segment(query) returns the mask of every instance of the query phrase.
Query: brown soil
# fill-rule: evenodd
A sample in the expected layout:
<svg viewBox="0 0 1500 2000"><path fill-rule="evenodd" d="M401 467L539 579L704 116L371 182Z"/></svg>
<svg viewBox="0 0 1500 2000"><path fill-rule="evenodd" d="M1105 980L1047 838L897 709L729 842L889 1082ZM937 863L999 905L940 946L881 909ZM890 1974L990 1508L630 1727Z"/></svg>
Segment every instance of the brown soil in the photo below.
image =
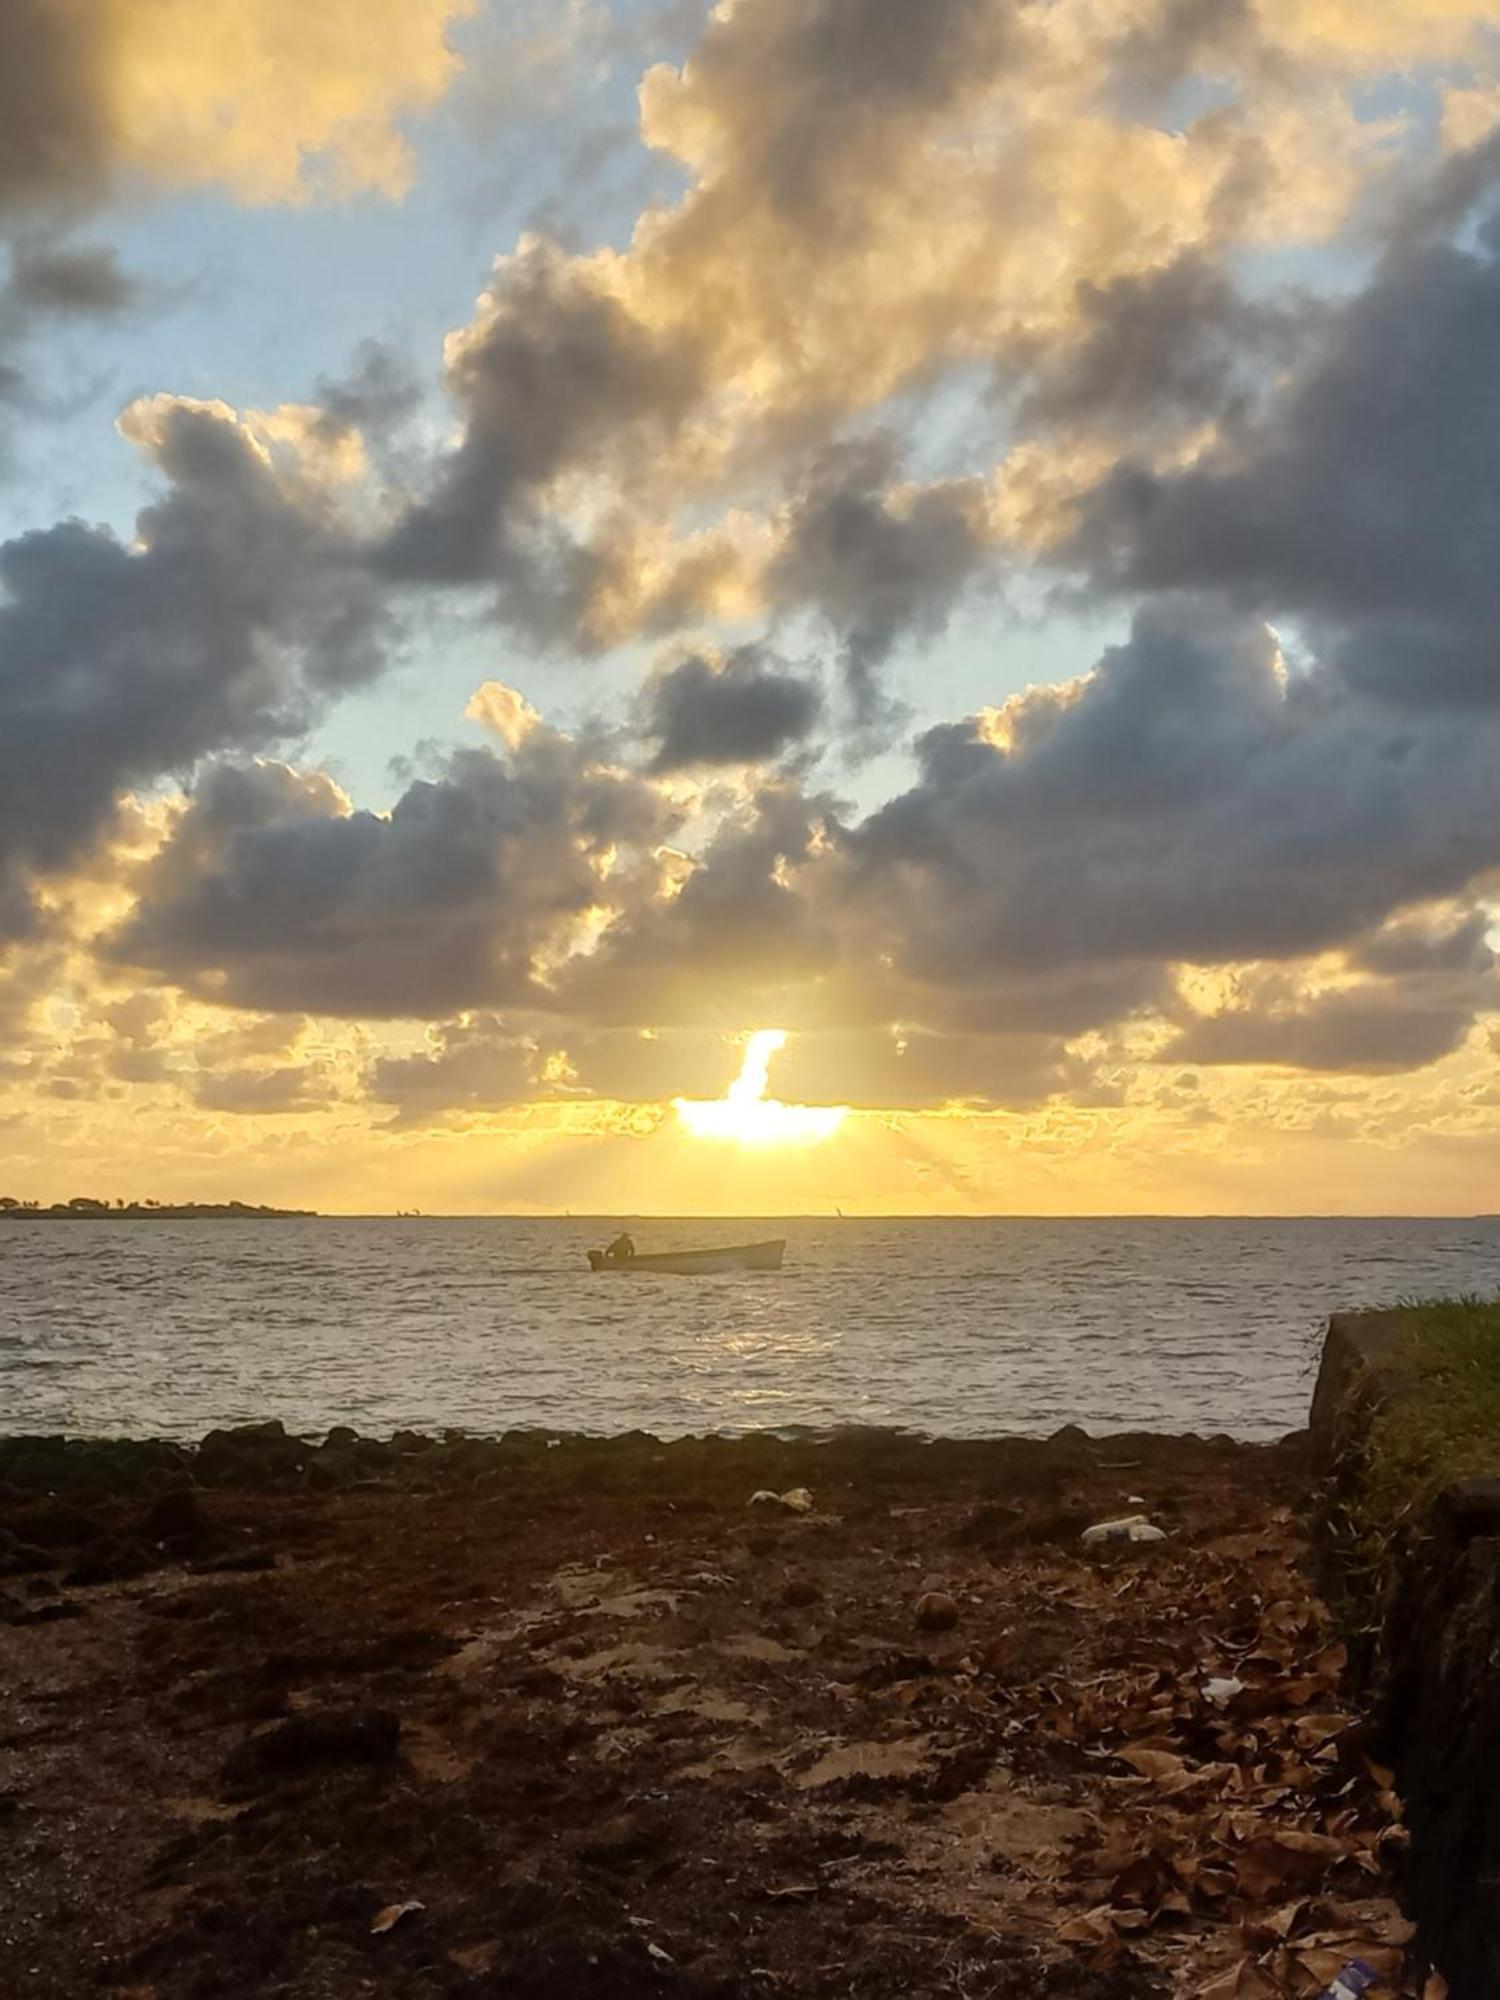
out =
<svg viewBox="0 0 1500 2000"><path fill-rule="evenodd" d="M0 1451L0 1686L0 1994L33 2000L178 2000L661 1996L1130 2000L1130 1996L1311 1994L1356 1951L1414 1993L1389 1880L1400 1811L1336 1690L1343 1660L1301 1570L1298 1449L1065 1433L1049 1443L930 1444L870 1433L817 1443L528 1439L369 1450L344 1436L320 1452L235 1442L124 1471L73 1458ZM1084 1525L1140 1512L1170 1531L1161 1543L1083 1551ZM813 1495L807 1514L749 1496L801 1486ZM1203 1688L1216 1675L1243 1685L1216 1701Z"/></svg>

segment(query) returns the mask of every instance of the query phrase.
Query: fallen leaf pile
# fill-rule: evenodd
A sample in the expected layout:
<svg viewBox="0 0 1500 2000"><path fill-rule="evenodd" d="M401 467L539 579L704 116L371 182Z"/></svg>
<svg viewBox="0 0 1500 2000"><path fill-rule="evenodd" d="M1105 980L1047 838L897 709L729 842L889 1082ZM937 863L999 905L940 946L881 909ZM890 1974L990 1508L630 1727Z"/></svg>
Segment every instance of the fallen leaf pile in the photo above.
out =
<svg viewBox="0 0 1500 2000"><path fill-rule="evenodd" d="M1175 1962L1175 1988L1204 2000L1301 2000L1320 1993L1352 1958L1362 1959L1392 1993L1422 1991L1403 1982L1413 1926L1386 1892L1392 1851L1406 1841L1392 1775L1365 1754L1366 1727L1339 1697L1347 1656L1293 1560L1300 1550L1283 1513L1266 1533L1224 1537L1204 1548L1084 1567L1051 1593L1052 1611L1099 1623L1095 1654L1113 1654L1120 1664L1082 1684L1055 1673L1012 1688L1004 1685L1003 1646L967 1663L989 1697L1008 1712L1008 1731L1076 1752L1096 1767L1087 1834L1073 1843L1052 1892L1082 1905L1055 1932L1060 1940L1087 1947L1101 1969L1117 1959L1124 1941L1152 1940L1151 1957Z"/></svg>

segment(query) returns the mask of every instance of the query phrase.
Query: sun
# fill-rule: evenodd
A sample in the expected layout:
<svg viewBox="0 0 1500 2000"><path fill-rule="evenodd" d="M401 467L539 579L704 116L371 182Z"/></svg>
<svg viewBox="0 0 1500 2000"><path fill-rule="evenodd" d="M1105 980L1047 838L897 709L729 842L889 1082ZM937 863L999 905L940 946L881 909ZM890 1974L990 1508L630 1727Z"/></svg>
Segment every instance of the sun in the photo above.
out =
<svg viewBox="0 0 1500 2000"><path fill-rule="evenodd" d="M849 1112L846 1106L789 1105L765 1096L771 1059L787 1044L786 1032L770 1028L750 1035L740 1073L721 1100L672 1100L680 1124L695 1137L726 1140L745 1145L806 1145L824 1142L838 1131Z"/></svg>

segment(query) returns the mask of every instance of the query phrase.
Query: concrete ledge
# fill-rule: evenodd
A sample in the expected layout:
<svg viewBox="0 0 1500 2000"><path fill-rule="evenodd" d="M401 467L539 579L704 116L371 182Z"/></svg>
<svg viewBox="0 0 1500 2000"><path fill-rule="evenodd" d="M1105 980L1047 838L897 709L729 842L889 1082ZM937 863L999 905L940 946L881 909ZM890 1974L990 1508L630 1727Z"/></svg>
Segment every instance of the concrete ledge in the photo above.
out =
<svg viewBox="0 0 1500 2000"><path fill-rule="evenodd" d="M1315 1453L1321 1461L1330 1465L1363 1434L1373 1413L1398 1392L1395 1363L1403 1342L1405 1317L1400 1311L1334 1314L1329 1322L1308 1424Z"/></svg>

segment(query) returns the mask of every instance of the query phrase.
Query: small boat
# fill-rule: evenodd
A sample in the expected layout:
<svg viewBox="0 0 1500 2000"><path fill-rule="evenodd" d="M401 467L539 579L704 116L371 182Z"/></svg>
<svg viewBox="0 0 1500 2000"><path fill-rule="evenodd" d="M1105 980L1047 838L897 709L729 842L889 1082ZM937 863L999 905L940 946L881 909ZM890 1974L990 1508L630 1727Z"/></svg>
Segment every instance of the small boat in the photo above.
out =
<svg viewBox="0 0 1500 2000"><path fill-rule="evenodd" d="M591 1270L595 1272L647 1273L651 1272L684 1275L709 1275L743 1270L761 1271L781 1269L786 1238L730 1247L660 1253L640 1253L628 1258L611 1258L604 1251L591 1250L587 1253Z"/></svg>

